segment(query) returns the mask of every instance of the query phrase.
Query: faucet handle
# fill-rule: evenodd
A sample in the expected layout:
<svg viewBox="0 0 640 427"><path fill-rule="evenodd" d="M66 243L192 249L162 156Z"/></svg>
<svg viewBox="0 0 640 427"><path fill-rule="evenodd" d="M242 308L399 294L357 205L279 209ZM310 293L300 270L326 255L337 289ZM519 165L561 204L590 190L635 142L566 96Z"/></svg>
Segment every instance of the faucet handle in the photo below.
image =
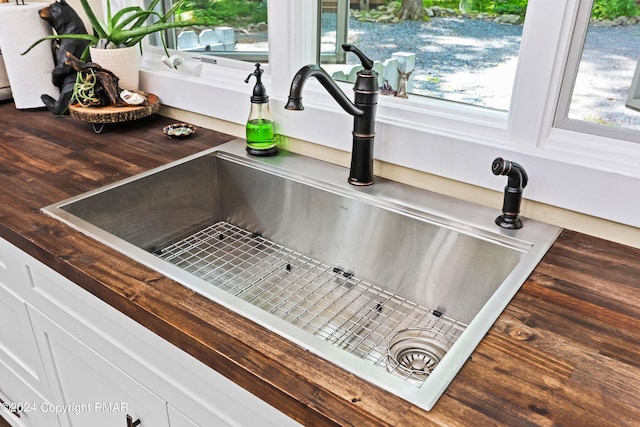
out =
<svg viewBox="0 0 640 427"><path fill-rule="evenodd" d="M350 44L342 44L343 50L347 52L352 52L357 55L362 64L363 68L366 70L372 70L374 62L369 58L361 51L356 47Z"/></svg>

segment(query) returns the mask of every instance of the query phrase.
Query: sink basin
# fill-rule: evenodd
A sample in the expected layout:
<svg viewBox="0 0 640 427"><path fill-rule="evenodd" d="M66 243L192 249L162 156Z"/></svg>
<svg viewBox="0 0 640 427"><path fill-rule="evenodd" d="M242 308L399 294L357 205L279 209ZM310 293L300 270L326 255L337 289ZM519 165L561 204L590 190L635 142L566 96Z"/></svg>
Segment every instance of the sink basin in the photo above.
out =
<svg viewBox="0 0 640 427"><path fill-rule="evenodd" d="M244 152L244 141L236 140L151 171L47 207L43 211L298 344L341 367L429 411L556 238L560 228L524 218L521 230L503 230L494 224L498 209L491 209L380 178L371 187L353 187L346 183L347 171L341 167L287 152L271 158L251 158Z"/></svg>

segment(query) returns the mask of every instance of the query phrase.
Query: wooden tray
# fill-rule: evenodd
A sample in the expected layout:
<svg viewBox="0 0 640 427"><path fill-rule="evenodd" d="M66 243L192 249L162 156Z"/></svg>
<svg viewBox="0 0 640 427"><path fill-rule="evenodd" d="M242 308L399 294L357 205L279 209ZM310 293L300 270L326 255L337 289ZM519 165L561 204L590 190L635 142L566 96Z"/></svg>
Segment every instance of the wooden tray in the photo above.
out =
<svg viewBox="0 0 640 427"><path fill-rule="evenodd" d="M138 106L124 106L118 107L114 106L98 107L84 107L77 105L69 105L69 111L71 117L80 121L93 124L95 133L100 133L105 124L117 123L140 119L155 113L159 110L160 106L159 100L157 96L153 94L148 94L148 105Z"/></svg>

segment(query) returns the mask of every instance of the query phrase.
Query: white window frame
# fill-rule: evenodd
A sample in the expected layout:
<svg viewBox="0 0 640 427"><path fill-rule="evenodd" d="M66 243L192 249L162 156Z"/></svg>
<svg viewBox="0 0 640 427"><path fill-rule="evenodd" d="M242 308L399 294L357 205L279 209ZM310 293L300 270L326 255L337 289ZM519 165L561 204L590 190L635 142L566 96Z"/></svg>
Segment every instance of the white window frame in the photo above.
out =
<svg viewBox="0 0 640 427"><path fill-rule="evenodd" d="M376 126L375 159L478 186L501 191L505 183L490 173L490 162L497 156L517 161L525 167L531 178L523 196L528 199L640 228L640 145L613 138L553 127L570 46L580 7L592 0L530 0L521 45L511 104L508 113L417 96L404 100L380 95ZM298 139L350 152L352 120L313 79L305 87L303 113L283 110L292 77L302 65L315 62L316 51L307 47L317 45L317 0L268 0L270 59L264 81L270 95L272 111L280 133ZM159 62L161 51L145 44L141 74L142 88L159 95L162 104L243 125L248 117L250 88L243 82L254 65L219 59L216 65L205 65L202 76L195 78L178 75L164 69ZM347 95L352 96L349 84L341 84ZM137 0L117 0L131 3Z"/></svg>
<svg viewBox="0 0 640 427"><path fill-rule="evenodd" d="M611 127L596 124L581 120L571 119L568 116L572 100L572 92L575 84L584 46L585 37L589 26L589 18L591 14L593 4L593 0L581 2L577 12L578 16L578 21L574 31L572 45L567 60L567 69L575 72L566 72L563 77L561 90L559 95L557 111L554 126L559 129L564 129L577 132L598 135L607 138L611 138L630 141L636 143L640 143L640 132L630 129Z"/></svg>

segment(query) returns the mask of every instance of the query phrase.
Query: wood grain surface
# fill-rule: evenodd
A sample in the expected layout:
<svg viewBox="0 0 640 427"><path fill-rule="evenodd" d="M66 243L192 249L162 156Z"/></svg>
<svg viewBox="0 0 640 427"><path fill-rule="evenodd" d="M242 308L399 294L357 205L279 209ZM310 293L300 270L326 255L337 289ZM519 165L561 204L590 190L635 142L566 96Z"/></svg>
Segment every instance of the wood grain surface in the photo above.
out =
<svg viewBox="0 0 640 427"><path fill-rule="evenodd" d="M78 104L70 105L69 110L70 116L75 119L86 123L99 124L109 124L118 123L140 119L156 113L159 111L161 105L157 96L153 94L148 94L148 102L144 105L111 106L99 107L83 107Z"/></svg>
<svg viewBox="0 0 640 427"><path fill-rule="evenodd" d="M71 229L38 211L44 206L189 155L231 139L228 135L201 129L189 140L172 140L162 134L162 128L173 120L156 116L112 126L97 136L87 125L67 117L59 118L44 110L16 110L11 102L0 103L0 113L4 126L0 128L0 236L77 283L91 293L305 425L400 426L631 426L640 424L640 250L565 230L502 314L431 412L426 412L362 380L190 290Z"/></svg>

